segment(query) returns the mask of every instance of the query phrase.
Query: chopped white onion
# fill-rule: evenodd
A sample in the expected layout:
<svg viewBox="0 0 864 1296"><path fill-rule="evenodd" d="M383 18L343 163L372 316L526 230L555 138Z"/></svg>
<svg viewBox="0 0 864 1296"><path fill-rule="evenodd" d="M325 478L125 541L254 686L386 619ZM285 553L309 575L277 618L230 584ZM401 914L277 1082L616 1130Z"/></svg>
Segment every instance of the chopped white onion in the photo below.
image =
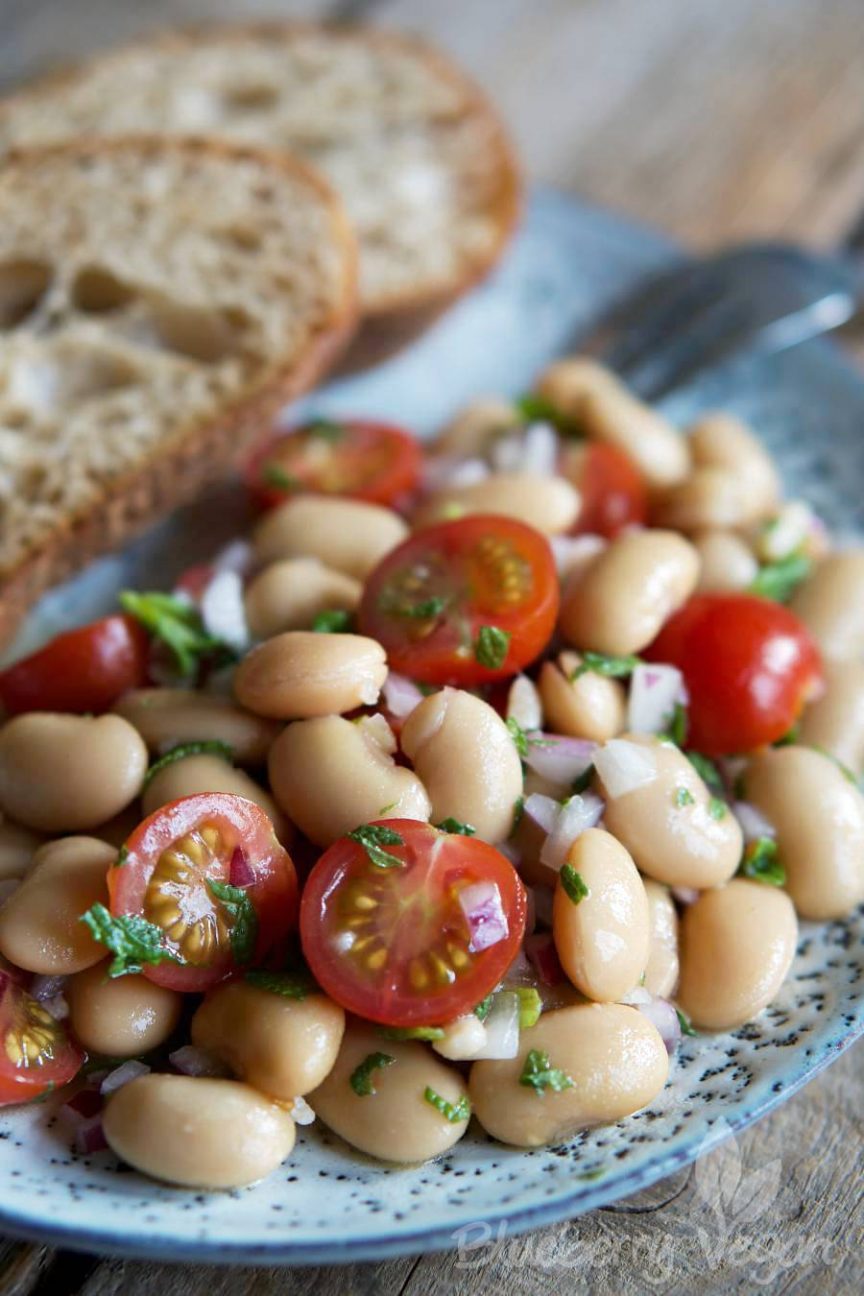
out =
<svg viewBox="0 0 864 1296"><path fill-rule="evenodd" d="M486 1044L473 1055L473 1060L500 1060L511 1059L517 1056L519 1047L519 1021L520 999L515 992L504 990L494 995L489 1013L483 1023L486 1034Z"/></svg>
<svg viewBox="0 0 864 1296"><path fill-rule="evenodd" d="M680 1042L682 1034L680 1021L674 1005L667 1000L649 996L649 1001L638 1005L638 1011L651 1021L655 1026L660 1034L669 1055L673 1053Z"/></svg>
<svg viewBox="0 0 864 1296"><path fill-rule="evenodd" d="M147 1065L135 1059L129 1059L112 1071L105 1077L100 1086L100 1093L105 1096L115 1092L134 1080L150 1073L152 1069Z"/></svg>
<svg viewBox="0 0 864 1296"><path fill-rule="evenodd" d="M772 838L776 837L776 829L757 807L747 802L741 801L734 801L731 808L741 827L745 841L750 842L765 837Z"/></svg>
<svg viewBox="0 0 864 1296"><path fill-rule="evenodd" d="M58 994L43 1001L42 1006L47 1013L56 1021L60 1022L68 1019L70 1011L68 1003L63 994Z"/></svg>
<svg viewBox="0 0 864 1296"><path fill-rule="evenodd" d="M217 573L204 589L200 599L200 608L203 624L209 634L225 643L237 652L244 652L250 645L251 637L245 613L242 578L235 570L224 570Z"/></svg>
<svg viewBox="0 0 864 1296"><path fill-rule="evenodd" d="M495 472L524 472L545 475L555 475L558 455L558 438L552 426L543 422L537 422L530 425L521 433L514 433L497 438L490 449L489 458Z"/></svg>
<svg viewBox="0 0 864 1296"><path fill-rule="evenodd" d="M590 768L597 750L597 744L588 740L544 734L539 734L529 743L526 764L539 775L566 789Z"/></svg>
<svg viewBox="0 0 864 1296"><path fill-rule="evenodd" d="M190 1044L181 1047L170 1054L168 1060L175 1069L183 1075L195 1077L209 1077L220 1078L228 1074L227 1068L219 1061L204 1050Z"/></svg>
<svg viewBox="0 0 864 1296"><path fill-rule="evenodd" d="M391 755L397 751L397 744L395 736L385 717L380 713L370 716L364 716L357 721L359 729L366 739L385 752Z"/></svg>
<svg viewBox="0 0 864 1296"><path fill-rule="evenodd" d="M492 882L485 881L475 883L464 888L459 893L459 902L469 926L470 938L469 951L480 952L506 939L509 933L509 927L498 886Z"/></svg>
<svg viewBox="0 0 864 1296"><path fill-rule="evenodd" d="M572 796L562 807L554 827L544 843L540 855L540 863L559 871L566 861L568 853L574 841L588 829L594 827L602 817L605 805L602 799L592 792Z"/></svg>
<svg viewBox="0 0 864 1296"><path fill-rule="evenodd" d="M298 1096L292 1099L289 1113L295 1124L303 1126L311 1125L316 1119L314 1110L310 1106L303 1097Z"/></svg>
<svg viewBox="0 0 864 1296"><path fill-rule="evenodd" d="M686 704L687 698L682 673L675 667L668 664L639 664L633 671L630 683L627 718L627 729L636 733L654 734L663 732L668 726L678 703Z"/></svg>
<svg viewBox="0 0 864 1296"><path fill-rule="evenodd" d="M432 493L449 488L470 487L486 479L491 474L488 465L480 458L465 459L453 456L446 456L428 460L424 471L424 486Z"/></svg>
<svg viewBox="0 0 864 1296"><path fill-rule="evenodd" d="M619 1002L629 1006L638 1006L650 1003L652 999L651 993L643 986L638 985L629 992L620 998Z"/></svg>
<svg viewBox="0 0 864 1296"><path fill-rule="evenodd" d="M588 534L577 536L554 536L549 539L559 577L563 579L572 575L585 567L606 548L607 540L597 535Z"/></svg>
<svg viewBox="0 0 864 1296"><path fill-rule="evenodd" d="M423 694L414 682L406 677L395 672L389 671L382 688L384 702L389 712L396 718L405 719L423 700Z"/></svg>
<svg viewBox="0 0 864 1296"><path fill-rule="evenodd" d="M537 687L531 679L520 673L512 682L508 692L506 713L508 719L514 719L523 731L530 733L541 729L543 716L541 699Z"/></svg>
<svg viewBox="0 0 864 1296"><path fill-rule="evenodd" d="M788 557L801 548L810 534L813 522L813 514L809 504L802 500L790 500L783 504L773 519L763 527L756 540L757 555L764 562L776 562Z"/></svg>
<svg viewBox="0 0 864 1296"><path fill-rule="evenodd" d="M524 814L548 834L554 830L561 808L560 802L550 797L536 793L529 796L524 802Z"/></svg>
<svg viewBox="0 0 864 1296"><path fill-rule="evenodd" d="M616 799L652 783L657 778L657 768L654 754L650 747L645 747L624 739L611 739L594 754L594 765L603 783L606 794L611 799Z"/></svg>

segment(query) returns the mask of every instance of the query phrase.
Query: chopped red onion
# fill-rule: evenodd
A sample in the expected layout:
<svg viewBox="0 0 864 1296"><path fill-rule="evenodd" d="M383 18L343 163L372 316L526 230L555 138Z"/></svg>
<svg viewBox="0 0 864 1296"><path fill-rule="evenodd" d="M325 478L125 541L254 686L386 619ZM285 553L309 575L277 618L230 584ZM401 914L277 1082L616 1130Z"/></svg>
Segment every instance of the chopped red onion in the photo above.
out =
<svg viewBox="0 0 864 1296"><path fill-rule="evenodd" d="M181 1047L170 1054L168 1060L177 1071L186 1076L220 1078L228 1075L228 1069L218 1060L204 1050L190 1044Z"/></svg>
<svg viewBox="0 0 864 1296"><path fill-rule="evenodd" d="M232 570L222 570L217 573L204 590L200 599L200 608L203 624L208 633L238 652L244 652L250 645L251 636L246 619L243 595L243 584L239 574Z"/></svg>
<svg viewBox="0 0 864 1296"><path fill-rule="evenodd" d="M529 742L526 764L540 776L564 787L568 787L588 770L594 760L597 744L588 740L544 734L539 734Z"/></svg>
<svg viewBox="0 0 864 1296"><path fill-rule="evenodd" d="M476 883L462 889L458 897L460 905L468 923L470 934L469 949L473 952L480 952L506 939L509 933L508 923L497 884L485 881Z"/></svg>
<svg viewBox="0 0 864 1296"><path fill-rule="evenodd" d="M400 719L406 718L423 700L423 694L414 682L406 677L390 670L384 682L382 690L385 705L392 715Z"/></svg>
<svg viewBox="0 0 864 1296"><path fill-rule="evenodd" d="M769 820L764 816L758 808L748 802L735 801L731 808L741 827L745 841L749 842L764 837L775 838L776 830Z"/></svg>
<svg viewBox="0 0 864 1296"><path fill-rule="evenodd" d="M554 986L564 981L564 976L551 933L545 932L534 934L526 938L524 945L526 956L534 968L540 980L547 986Z"/></svg>
<svg viewBox="0 0 864 1296"><path fill-rule="evenodd" d="M604 801L594 792L586 792L580 795L574 795L561 807L554 827L541 848L540 862L556 871L561 869L566 861L568 853L574 841L587 830L596 826L602 818L605 807Z"/></svg>
<svg viewBox="0 0 864 1296"><path fill-rule="evenodd" d="M560 802L551 797L537 793L533 793L526 798L523 809L524 814L536 824L547 834L553 832L561 810Z"/></svg>
<svg viewBox="0 0 864 1296"><path fill-rule="evenodd" d="M256 875L250 863L246 851L239 845L233 849L229 869L229 881L231 886L241 888L250 887L256 883Z"/></svg>
<svg viewBox="0 0 864 1296"><path fill-rule="evenodd" d="M74 1127L78 1126L82 1120L90 1118L103 1110L104 1102L101 1093L90 1086L79 1091L62 1106L58 1114ZM88 1079L88 1083L92 1081L93 1077L92 1072Z"/></svg>
<svg viewBox="0 0 864 1296"><path fill-rule="evenodd" d="M75 1139L75 1150L78 1155L87 1156L107 1149L109 1145L104 1133L102 1115L99 1114L81 1122L76 1132Z"/></svg>
<svg viewBox="0 0 864 1296"><path fill-rule="evenodd" d="M631 676L628 702L627 727L631 732L651 734L663 732L668 726L677 703L686 705L687 695L682 674L675 666L651 663L637 665Z"/></svg>
<svg viewBox="0 0 864 1296"><path fill-rule="evenodd" d="M673 1004L662 998L650 997L648 1002L638 1004L638 1010L654 1024L660 1034L669 1056L673 1053L680 1042L682 1034L680 1022L677 1012Z"/></svg>
<svg viewBox="0 0 864 1296"><path fill-rule="evenodd" d="M66 976L50 975L35 975L32 981L29 990L30 995L39 1002L49 1000L62 993L67 979Z"/></svg>
<svg viewBox="0 0 864 1296"><path fill-rule="evenodd" d="M483 1046L476 1051L471 1060L498 1060L511 1059L517 1056L519 1045L519 1014L520 1002L519 997L515 992L504 990L496 993L493 998L490 1010L483 1024L485 1028L486 1036Z"/></svg>
<svg viewBox="0 0 864 1296"><path fill-rule="evenodd" d="M519 674L512 682L508 691L506 714L508 719L514 719L522 729L528 733L539 730L542 725L542 704L537 686L527 676Z"/></svg>
<svg viewBox="0 0 864 1296"><path fill-rule="evenodd" d="M680 886L670 888L671 896L684 907L694 903L698 900L700 893L698 889Z"/></svg>
<svg viewBox="0 0 864 1296"><path fill-rule="evenodd" d="M653 782L657 776L656 760L652 749L624 739L611 739L595 753L594 764L609 798L616 799Z"/></svg>
<svg viewBox="0 0 864 1296"><path fill-rule="evenodd" d="M104 1096L110 1095L134 1080L151 1072L151 1067L135 1059L131 1059L124 1062L117 1068L109 1072L100 1085L100 1093Z"/></svg>

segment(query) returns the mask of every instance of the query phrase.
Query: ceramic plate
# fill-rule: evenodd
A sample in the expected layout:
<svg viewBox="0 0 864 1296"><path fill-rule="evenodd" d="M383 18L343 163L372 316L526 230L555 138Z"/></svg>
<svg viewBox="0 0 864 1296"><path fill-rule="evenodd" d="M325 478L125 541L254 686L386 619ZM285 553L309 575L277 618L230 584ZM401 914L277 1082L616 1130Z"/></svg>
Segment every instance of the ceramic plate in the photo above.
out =
<svg viewBox="0 0 864 1296"><path fill-rule="evenodd" d="M266 1182L252 1189L224 1194L195 1194L158 1186L118 1166L109 1153L76 1159L46 1106L0 1114L0 1231L107 1253L200 1261L291 1263L368 1259L453 1247L468 1226L480 1222L515 1233L598 1207L658 1180L783 1101L864 1031L864 919L804 928L793 971L779 999L758 1021L730 1034L684 1040L669 1083L655 1105L614 1127L597 1129L561 1147L520 1153L472 1133L438 1162L414 1169L388 1170L358 1157L319 1127L301 1130L293 1157ZM393 418L428 433L471 394L522 391L542 363L564 350L574 331L642 274L676 255L662 239L552 193L538 193L531 202L523 231L501 272L408 353L365 377L336 384L314 399L319 413L362 413ZM864 530L864 384L829 345L813 344L771 361L740 363L711 375L667 404L670 414L683 421L698 409L721 404L752 421L784 468L788 488L811 499L832 527L847 535ZM94 566L86 575L45 599L24 634L28 643L108 608L118 586L166 581L238 527L237 499L219 491L122 555Z"/></svg>

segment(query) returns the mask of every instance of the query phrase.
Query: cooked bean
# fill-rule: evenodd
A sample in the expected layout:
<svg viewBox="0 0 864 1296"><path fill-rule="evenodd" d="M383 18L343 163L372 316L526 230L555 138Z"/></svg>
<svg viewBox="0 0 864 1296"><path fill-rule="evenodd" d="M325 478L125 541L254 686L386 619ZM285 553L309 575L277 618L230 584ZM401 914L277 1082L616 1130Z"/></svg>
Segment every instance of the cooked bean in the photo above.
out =
<svg viewBox="0 0 864 1296"><path fill-rule="evenodd" d="M252 649L238 665L234 682L235 695L243 706L257 714L280 719L298 719L337 714L376 702L387 673L385 651L377 641L360 635L317 633L309 631L291 631L274 637Z"/></svg>
<svg viewBox="0 0 864 1296"><path fill-rule="evenodd" d="M554 362L543 370L536 384L537 393L552 405L559 414L578 423L581 418L586 397L593 392L619 389L621 385L616 375L609 369L587 356L577 355Z"/></svg>
<svg viewBox="0 0 864 1296"><path fill-rule="evenodd" d="M779 858L786 872L786 887L800 916L816 920L842 918L864 900L864 797L829 757L805 747L790 746L762 751L752 759L745 775L745 797L760 809L776 829Z"/></svg>
<svg viewBox="0 0 864 1296"><path fill-rule="evenodd" d="M65 838L45 845L34 854L32 865L21 884L0 909L0 953L22 969L41 974L66 975L91 967L104 957L105 949L95 942L80 918L94 903L107 903L107 872L116 859L116 851L98 839L78 836Z"/></svg>
<svg viewBox="0 0 864 1296"><path fill-rule="evenodd" d="M515 805L522 792L522 773L520 760L510 734L501 718L489 704L467 692L446 688L427 698L411 712L402 729L401 745L427 790L432 802L432 817L435 822L451 817L474 826L478 836L494 844L504 840L512 829Z"/></svg>
<svg viewBox="0 0 864 1296"><path fill-rule="evenodd" d="M178 745L196 741L221 741L231 748L234 758L240 764L258 765L264 762L272 742L282 729L279 723L245 711L229 698L222 695L183 689L153 688L131 691L123 696L114 707L115 712L125 717L140 733L152 753L160 754Z"/></svg>
<svg viewBox="0 0 864 1296"><path fill-rule="evenodd" d="M650 935L649 956L645 971L644 987L650 994L664 998L671 996L679 979L678 920L676 907L667 888L652 880L644 879L644 885L649 907Z"/></svg>
<svg viewBox="0 0 864 1296"><path fill-rule="evenodd" d="M473 400L458 413L442 430L436 438L431 448L435 455L467 457L482 456L489 446L500 434L520 425L521 420L514 404L497 397L480 397Z"/></svg>
<svg viewBox="0 0 864 1296"><path fill-rule="evenodd" d="M686 479L666 492L655 506L654 517L659 524L687 531L708 527L746 527L768 517L776 507L780 496L780 483L772 460L754 434L739 420L728 414L708 414L692 428L690 444L694 468Z"/></svg>
<svg viewBox="0 0 864 1296"><path fill-rule="evenodd" d="M599 1002L617 1001L636 987L645 971L649 955L650 937L649 908L644 886L630 854L611 834L599 829L589 829L578 837L568 853L567 864L576 871L587 892L582 899L570 895L560 876L555 891L553 905L553 932L556 951L568 979L588 998Z"/></svg>
<svg viewBox="0 0 864 1296"><path fill-rule="evenodd" d="M138 1056L162 1045L173 1033L179 1023L184 997L177 992L158 985L141 975L129 975L111 979L107 973L107 962L101 962L71 977L64 990L69 1007L71 1027L77 1039L86 1050L119 1059Z"/></svg>
<svg viewBox="0 0 864 1296"><path fill-rule="evenodd" d="M273 746L269 761L269 781L277 802L306 836L317 844L325 847L357 826L382 817L400 817L428 821L431 802L419 778L412 771L397 765L392 756L368 729L336 715L296 722L288 726Z"/></svg>
<svg viewBox="0 0 864 1296"><path fill-rule="evenodd" d="M514 678L509 687L507 701L507 718L515 720L523 730L527 731L543 729L543 714L542 701L537 686L530 678L524 675L519 675Z"/></svg>
<svg viewBox="0 0 864 1296"><path fill-rule="evenodd" d="M244 602L247 621L252 635L257 639L264 639L287 631L310 629L317 614L334 609L353 612L359 604L362 588L360 582L344 573L327 567L315 558L294 558L272 563L254 577L245 591Z"/></svg>
<svg viewBox="0 0 864 1296"><path fill-rule="evenodd" d="M622 1119L648 1105L661 1092L668 1074L668 1054L658 1031L648 1019L633 1008L618 1004L590 1004L567 1007L543 1014L537 1024L521 1033L518 1054L512 1061L475 1061L470 1072L469 1089L476 1117L489 1134L503 1142L523 1147L535 1147L562 1142L579 1130ZM573 1084L558 1091L521 1084L530 1052L545 1055L550 1067L561 1070Z"/></svg>
<svg viewBox="0 0 864 1296"><path fill-rule="evenodd" d="M142 811L144 816L148 816L164 805L185 797L207 792L229 793L256 802L272 821L277 838L284 842L291 836L291 828L272 796L242 770L235 768L227 761L217 756L202 754L187 756L172 762L153 774L142 796Z"/></svg>
<svg viewBox="0 0 864 1296"><path fill-rule="evenodd" d="M829 660L824 663L825 691L821 697L807 706L800 721L799 738L802 745L823 749L859 776L864 770L864 663L853 660Z"/></svg>
<svg viewBox="0 0 864 1296"><path fill-rule="evenodd" d="M168 1183L211 1190L243 1187L267 1177L292 1152L296 1127L288 1113L245 1084L231 1081L152 1073L132 1081L111 1095L106 1105L103 1122L105 1137L116 1155L141 1172Z"/></svg>
<svg viewBox="0 0 864 1296"><path fill-rule="evenodd" d="M457 1018L445 1026L443 1037L433 1042L433 1050L446 1059L453 1061L459 1061L471 1058L483 1047L487 1040L486 1028L473 1011Z"/></svg>
<svg viewBox="0 0 864 1296"><path fill-rule="evenodd" d="M549 535L564 534L572 527L578 516L581 505L580 494L565 478L525 471L495 473L472 485L445 488L424 501L413 517L415 529L431 525L438 522L477 514L488 515L494 514L513 518Z"/></svg>
<svg viewBox="0 0 864 1296"><path fill-rule="evenodd" d="M588 671L576 676L582 658L573 652L562 652L555 661L547 660L541 667L538 682L548 728L553 733L603 742L621 732L625 723L627 703L625 689L619 680Z"/></svg>
<svg viewBox="0 0 864 1296"><path fill-rule="evenodd" d="M699 592L731 591L746 590L752 583L758 572L759 564L748 544L733 532L716 529L704 531L693 536L693 543L700 558L700 572L698 586Z"/></svg>
<svg viewBox="0 0 864 1296"><path fill-rule="evenodd" d="M864 550L858 549L829 554L815 569L812 575L796 590L789 607L805 624L824 654L831 658L860 658L864 652Z"/></svg>
<svg viewBox="0 0 864 1296"><path fill-rule="evenodd" d="M725 1030L750 1021L775 998L794 958L797 939L797 926L793 904L785 893L772 886L738 878L719 888L707 891L685 910L681 926L681 977L676 999L695 1025L708 1030Z"/></svg>
<svg viewBox="0 0 864 1296"><path fill-rule="evenodd" d="M96 827L125 808L140 792L148 761L147 750L137 731L119 716L90 717L33 712L11 719L0 731L0 809L28 827L45 832L71 832Z"/></svg>
<svg viewBox="0 0 864 1296"><path fill-rule="evenodd" d="M604 821L608 830L628 848L640 871L665 884L701 888L719 885L733 875L741 859L743 842L740 826L723 801L711 796L701 777L680 750L672 744L644 735L627 734L596 752L595 765L600 790L606 799ZM641 771L637 786L621 791L615 772L623 759L629 767L636 761Z"/></svg>
<svg viewBox="0 0 864 1296"><path fill-rule="evenodd" d="M374 504L344 498L309 495L298 497L267 513L256 529L253 539L256 556L261 563L283 558L314 557L329 567L362 581L385 555L407 537L408 529L403 519L391 510Z"/></svg>
<svg viewBox="0 0 864 1296"><path fill-rule="evenodd" d="M653 640L665 622L690 596L698 581L699 561L694 547L681 536L669 531L649 530L621 534L565 586L560 618L561 633L574 647L614 655L636 654Z"/></svg>
<svg viewBox="0 0 864 1296"><path fill-rule="evenodd" d="M344 1140L361 1151L380 1160L416 1164L449 1150L466 1132L468 1119L452 1122L425 1098L427 1088L455 1107L468 1096L460 1073L438 1060L424 1045L413 1042L396 1042L384 1038L372 1027L358 1022L348 1025L335 1066L321 1086L307 1097L317 1116ZM383 1053L394 1061L371 1070L370 1079L374 1092L359 1095L351 1085L352 1074L374 1053Z"/></svg>
<svg viewBox="0 0 864 1296"><path fill-rule="evenodd" d="M0 823L0 882L21 877L29 866L35 852L45 839L29 829L4 818Z"/></svg>

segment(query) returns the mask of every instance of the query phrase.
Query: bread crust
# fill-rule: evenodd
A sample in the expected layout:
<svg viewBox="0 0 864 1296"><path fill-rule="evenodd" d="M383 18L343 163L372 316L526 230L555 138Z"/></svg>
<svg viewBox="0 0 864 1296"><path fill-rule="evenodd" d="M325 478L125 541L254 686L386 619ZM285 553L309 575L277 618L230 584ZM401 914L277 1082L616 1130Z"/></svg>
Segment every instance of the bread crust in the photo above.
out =
<svg viewBox="0 0 864 1296"><path fill-rule="evenodd" d="M9 164L33 157L104 155L134 147L145 154L179 150L193 158L202 154L249 160L303 179L328 203L335 239L344 252L341 293L332 310L299 354L266 371L208 418L186 421L136 468L114 479L98 499L59 523L45 543L34 548L0 582L0 646L9 641L30 605L47 589L67 578L95 557L118 548L199 493L202 487L227 475L285 404L309 390L329 369L350 340L358 320L356 243L340 201L321 177L304 163L287 155L213 139L137 136L72 141L38 148L15 150L8 156Z"/></svg>

